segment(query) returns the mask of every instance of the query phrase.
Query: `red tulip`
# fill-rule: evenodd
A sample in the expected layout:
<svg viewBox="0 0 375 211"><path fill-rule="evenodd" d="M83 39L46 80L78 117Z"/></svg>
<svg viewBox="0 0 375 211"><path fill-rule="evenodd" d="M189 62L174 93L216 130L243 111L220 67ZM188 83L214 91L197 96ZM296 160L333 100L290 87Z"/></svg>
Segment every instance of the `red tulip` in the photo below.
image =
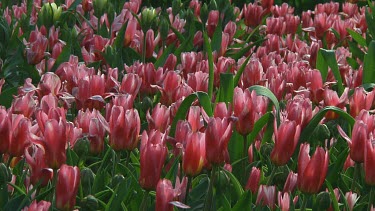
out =
<svg viewBox="0 0 375 211"><path fill-rule="evenodd" d="M30 141L30 134L29 130L31 127L31 123L29 119L24 117L23 115L13 115L11 125L12 125L11 132L11 138L9 146L9 151L8 151L10 155L15 157L22 156L24 153L25 148L29 145Z"/></svg>
<svg viewBox="0 0 375 211"><path fill-rule="evenodd" d="M291 171L290 172L288 175L288 176L284 185L283 192L293 192L294 190L297 185L297 181L298 175L295 173Z"/></svg>
<svg viewBox="0 0 375 211"><path fill-rule="evenodd" d="M256 204L259 205L268 206L272 211L275 207L276 195L276 188L277 187L273 186L260 185L258 192L257 198L256 200Z"/></svg>
<svg viewBox="0 0 375 211"><path fill-rule="evenodd" d="M53 172L52 169L48 168L45 158L45 149L37 145L34 144L29 146L29 147L25 149L25 156L26 160L29 165L30 173L31 173L30 180L31 184L35 185L34 186L40 182L40 184L42 187L46 186L53 176Z"/></svg>
<svg viewBox="0 0 375 211"><path fill-rule="evenodd" d="M44 200L37 202L37 200L34 200L30 205L29 207L26 207L21 210L24 211L48 211L51 205L51 202L45 201Z"/></svg>
<svg viewBox="0 0 375 211"><path fill-rule="evenodd" d="M324 105L327 106L335 106L344 110L346 110L345 107L346 103L347 105L348 97L348 89L346 89L340 98L338 97L337 92L330 89L325 89L324 94ZM336 113L332 111L328 111L325 116L326 119L328 120L332 120L338 118L339 115Z"/></svg>
<svg viewBox="0 0 375 211"><path fill-rule="evenodd" d="M209 13L207 23L206 25L207 29L208 36L212 37L218 24L219 20L219 16L220 14L218 10L211 10Z"/></svg>
<svg viewBox="0 0 375 211"><path fill-rule="evenodd" d="M40 63L45 56L45 52L47 49L48 41L46 37L40 32L36 29L30 33L29 42L28 48L26 48L26 52L27 62L34 65Z"/></svg>
<svg viewBox="0 0 375 211"><path fill-rule="evenodd" d="M375 173L374 169L375 161L375 152L372 141L366 141L365 146L364 166L365 174L365 182L369 185L375 185Z"/></svg>
<svg viewBox="0 0 375 211"><path fill-rule="evenodd" d="M189 73L187 77L187 84L192 88L194 92L200 91L204 92L208 92L208 82L209 74L201 71L200 71L193 73Z"/></svg>
<svg viewBox="0 0 375 211"><path fill-rule="evenodd" d="M7 152L9 147L11 135L11 122L6 110L5 107L0 106L0 154Z"/></svg>
<svg viewBox="0 0 375 211"><path fill-rule="evenodd" d="M138 114L138 111L134 109L124 110L124 108L120 106L113 106L111 113L111 116L109 122L110 135L109 136L109 143L111 147L115 150L132 150L137 147L138 142L139 138L140 128L140 118Z"/></svg>
<svg viewBox="0 0 375 211"><path fill-rule="evenodd" d="M40 95L45 96L43 95L47 95L50 93L55 96L60 92L61 86L62 85L59 76L54 73L50 72L47 72L43 74L38 85L38 91Z"/></svg>
<svg viewBox="0 0 375 211"><path fill-rule="evenodd" d="M188 134L186 142L186 146L185 151L183 155L182 162L182 166L184 171L186 175L190 176L194 176L200 173L205 163L206 155L205 137L203 133L197 132L192 133Z"/></svg>
<svg viewBox="0 0 375 211"><path fill-rule="evenodd" d="M247 190L249 190L254 194L258 191L260 179L261 177L261 170L255 167L252 167L252 171L251 172L245 188Z"/></svg>
<svg viewBox="0 0 375 211"><path fill-rule="evenodd" d="M173 205L169 203L172 202L175 197L175 191L173 188L171 181L166 179L160 179L157 185L156 192L156 201L155 210L158 211L173 211Z"/></svg>
<svg viewBox="0 0 375 211"><path fill-rule="evenodd" d="M137 19L133 18L128 21L127 26L125 33L124 43L124 47L128 47L132 41L135 34L136 29L137 27L137 23L138 25Z"/></svg>
<svg viewBox="0 0 375 211"><path fill-rule="evenodd" d="M305 98L305 97L300 95L296 95L293 99L287 102L286 110L287 112L287 119L294 121L299 125L301 126L301 129L305 128L309 122L311 120L313 111L312 110L312 103L309 98Z"/></svg>
<svg viewBox="0 0 375 211"><path fill-rule="evenodd" d="M147 190L151 190L155 189L160 178L160 176L167 154L167 148L165 142L165 135L160 132L156 130L152 130L149 132L144 131L142 134L140 152L140 175L139 182L142 188Z"/></svg>
<svg viewBox="0 0 375 211"><path fill-rule="evenodd" d="M133 98L134 100L137 95L141 86L142 82L141 78L136 74L132 73L127 73L123 78L120 89L120 92L130 94Z"/></svg>
<svg viewBox="0 0 375 211"><path fill-rule="evenodd" d="M206 148L206 154L208 162L212 164L221 164L225 162L225 161L229 161L229 156L227 146L232 134L232 121L227 118L220 119L219 117L213 118L211 117L208 122L208 124L205 132Z"/></svg>
<svg viewBox="0 0 375 211"><path fill-rule="evenodd" d="M352 131L352 138L350 139L341 128L342 127L338 127L338 130L341 136L348 142L350 150L350 156L352 160L356 162L361 163L364 161L365 152L365 148L366 142L370 141L368 138L368 128L366 123L365 123L361 120L357 120L354 125Z"/></svg>
<svg viewBox="0 0 375 211"><path fill-rule="evenodd" d="M355 204L359 198L357 195L357 193L353 193L351 190L349 193L348 191L345 195L345 197L348 203L349 209L349 211L352 211L354 207Z"/></svg>
<svg viewBox="0 0 375 211"><path fill-rule="evenodd" d="M365 109L366 110L370 110L372 106L374 99L375 95L375 91L369 92L371 93L366 93L366 92L363 87L356 87L353 94L349 100L350 111L350 115L354 118L359 114L361 110Z"/></svg>
<svg viewBox="0 0 375 211"><path fill-rule="evenodd" d="M162 105L159 103L153 108L151 116L148 110L146 116L146 117L148 124L150 130L153 129L159 130L160 132L164 133L170 125L171 121L170 114L170 109L164 105Z"/></svg>
<svg viewBox="0 0 375 211"><path fill-rule="evenodd" d="M33 113L36 107L37 103L33 98L34 92L29 92L25 94L26 95L16 97L13 101L12 104L11 108L10 108L12 113L17 114L23 114L24 116L30 118Z"/></svg>
<svg viewBox="0 0 375 211"><path fill-rule="evenodd" d="M309 153L310 149L310 145L306 143L300 145L300 150L298 160L298 175L297 184L300 191L307 193L313 194L319 192L324 181L328 170L328 166L329 160L328 152L325 152L323 148L317 147L314 154L310 159Z"/></svg>
<svg viewBox="0 0 375 211"><path fill-rule="evenodd" d="M248 5L245 4L242 12L244 16L244 22L246 26L253 27L259 26L262 20L263 12L263 8L260 6L259 6L256 4L249 3Z"/></svg>
<svg viewBox="0 0 375 211"><path fill-rule="evenodd" d="M80 171L78 167L74 167L63 164L60 169L58 173L57 183L56 186L56 208L60 209L61 210L73 210L74 206L76 202L76 196L78 191L80 179Z"/></svg>
<svg viewBox="0 0 375 211"><path fill-rule="evenodd" d="M288 192L283 192L285 193L279 192L278 193L278 204L281 210L284 211L289 211L290 205L290 197Z"/></svg>
<svg viewBox="0 0 375 211"><path fill-rule="evenodd" d="M275 143L274 147L271 153L271 161L277 165L280 166L287 164L294 152L295 148L297 145L300 135L301 129L300 125L297 125L295 121L288 121L288 120L280 124L282 125L278 128L277 127L276 122L274 123Z"/></svg>

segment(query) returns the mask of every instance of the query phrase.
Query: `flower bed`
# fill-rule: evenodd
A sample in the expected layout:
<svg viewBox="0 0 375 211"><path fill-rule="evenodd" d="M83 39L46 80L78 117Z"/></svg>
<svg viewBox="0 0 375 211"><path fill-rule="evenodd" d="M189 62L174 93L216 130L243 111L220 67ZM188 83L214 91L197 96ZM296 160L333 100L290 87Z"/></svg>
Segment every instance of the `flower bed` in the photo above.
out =
<svg viewBox="0 0 375 211"><path fill-rule="evenodd" d="M184 2L178 1L155 8L142 4L141 0L120 1L94 0L68 0L61 2L24 1L14 5L9 0L0 3L0 101L0 207L4 210L170 210L177 209L200 210L250 210L254 209L307 210L373 210L375 174L372 168L375 163L373 136L375 129L374 102L375 68L375 9L372 4L365 6L349 3L340 4L334 2L316 5L314 11L297 11L286 3L275 5L273 0L263 0L238 7L226 0L219 0L203 3L197 0Z"/></svg>

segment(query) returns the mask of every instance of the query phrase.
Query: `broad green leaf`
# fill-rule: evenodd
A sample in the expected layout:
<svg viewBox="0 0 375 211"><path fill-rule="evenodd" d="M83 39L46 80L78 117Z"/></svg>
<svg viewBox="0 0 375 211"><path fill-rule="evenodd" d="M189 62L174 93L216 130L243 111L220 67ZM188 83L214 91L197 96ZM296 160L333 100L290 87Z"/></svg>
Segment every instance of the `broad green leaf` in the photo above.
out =
<svg viewBox="0 0 375 211"><path fill-rule="evenodd" d="M362 62L364 59L365 53L360 49L356 43L349 41L348 40L349 48L350 52L352 53L352 57L347 57L347 59L350 58L359 58ZM357 67L356 69L358 69Z"/></svg>
<svg viewBox="0 0 375 211"><path fill-rule="evenodd" d="M250 141L250 144L253 143L253 142L257 136L263 128L269 121L270 116L272 116L272 114L270 111L266 113L260 118L255 122L252 132L248 135L247 140Z"/></svg>
<svg viewBox="0 0 375 211"><path fill-rule="evenodd" d="M232 103L233 99L234 88L233 79L233 74L231 73L224 73L220 74L220 81L219 96L218 101L221 102Z"/></svg>
<svg viewBox="0 0 375 211"><path fill-rule="evenodd" d="M328 182L330 181L325 180L326 185L329 191L333 206L334 210L339 210L339 207L338 202L334 193L334 191L330 183Z"/></svg>
<svg viewBox="0 0 375 211"><path fill-rule="evenodd" d="M5 108L9 108L11 106L13 98L13 95L17 95L18 87L13 87L11 88L10 88L6 90L5 90L1 93L0 98L1 105L7 107Z"/></svg>
<svg viewBox="0 0 375 211"><path fill-rule="evenodd" d="M222 31L221 22L219 19L219 22L214 32L211 43L211 48L213 52L215 52L213 51L219 52L220 48L221 48L222 38Z"/></svg>
<svg viewBox="0 0 375 211"><path fill-rule="evenodd" d="M224 169L224 168L220 169L228 176L233 186L237 196L239 199L244 193L244 191L240 183L236 177L230 172Z"/></svg>
<svg viewBox="0 0 375 211"><path fill-rule="evenodd" d="M328 67L330 67L334 75L334 76L337 81L338 91L338 95L339 93L340 97L344 90L343 84L338 65L336 58L335 51L331 50L319 49L318 54L316 67L320 70L322 75L323 81L325 81L328 73Z"/></svg>
<svg viewBox="0 0 375 211"><path fill-rule="evenodd" d="M355 40L360 46L364 47L366 46L366 42L365 38L364 38L358 33L348 28L347 29L348 33L350 34L354 41Z"/></svg>
<svg viewBox="0 0 375 211"><path fill-rule="evenodd" d="M244 56L248 51L255 46L258 46L262 44L266 39L262 39L258 40L245 47L241 48L242 49L235 54L234 55L230 55L233 59L237 60Z"/></svg>
<svg viewBox="0 0 375 211"><path fill-rule="evenodd" d="M355 122L354 118L352 117L346 112L339 108L332 106L327 106L319 111L310 121L309 123L303 130L300 137L300 142L307 141L308 141L314 130L323 118L328 111L332 111L338 114L343 118L345 119L347 123L353 127Z"/></svg>
<svg viewBox="0 0 375 211"><path fill-rule="evenodd" d="M368 51L364 58L363 76L362 81L363 84L370 83L375 83L375 40L372 40L369 45L368 47Z"/></svg>
<svg viewBox="0 0 375 211"><path fill-rule="evenodd" d="M232 209L232 211L239 211L248 210L252 210L252 202L251 204L252 198L251 193L250 191L246 191L245 193L241 195L241 197Z"/></svg>
<svg viewBox="0 0 375 211"><path fill-rule="evenodd" d="M368 10L366 10L365 13L366 22L368 26L368 32L371 34L372 38L375 38L375 20L373 14L370 14ZM372 3L368 5L370 5L371 8Z"/></svg>
<svg viewBox="0 0 375 211"><path fill-rule="evenodd" d="M68 9L69 10L75 10L78 5L83 1L81 0L75 0L70 6Z"/></svg>
<svg viewBox="0 0 375 211"><path fill-rule="evenodd" d="M113 47L115 47L115 49L121 49L123 46L124 45L125 33L127 27L127 23L126 23L124 24L123 24L118 33L114 42Z"/></svg>
<svg viewBox="0 0 375 211"><path fill-rule="evenodd" d="M170 136L174 137L177 123L178 121L186 118L186 115L191 105L195 100L196 99L198 99L201 105L209 117L213 115L213 113L209 96L204 92L195 92L186 97L181 104L176 114L171 126L170 132Z"/></svg>
<svg viewBox="0 0 375 211"><path fill-rule="evenodd" d="M209 76L208 93L209 99L212 99L213 90L214 82L214 64L212 51L210 42L209 41L208 36L206 31L205 30L203 34L204 40L205 51L208 57L209 72Z"/></svg>
<svg viewBox="0 0 375 211"><path fill-rule="evenodd" d="M349 148L347 146L345 150L341 149L342 150L340 154L338 156L334 163L329 166L329 169L327 175L326 180L331 182L334 186L335 185L342 169L343 169L343 167L349 152ZM334 149L333 147L331 150Z"/></svg>
<svg viewBox="0 0 375 211"><path fill-rule="evenodd" d="M117 186L108 203L106 206L106 211L113 210L121 210L121 204L124 199L129 191L131 191L131 190L128 186L126 181L124 180Z"/></svg>
<svg viewBox="0 0 375 211"><path fill-rule="evenodd" d="M255 85L248 88L250 89L248 90L252 91L254 90L257 94L258 95L264 96L270 99L273 104L274 104L276 111L276 118L278 126L280 123L280 106L278 101L275 95L267 88L263 86Z"/></svg>
<svg viewBox="0 0 375 211"><path fill-rule="evenodd" d="M250 59L250 57L249 55L238 70L234 78L234 82L233 83L234 87L238 86L239 81L242 74L246 67L246 66L248 63Z"/></svg>

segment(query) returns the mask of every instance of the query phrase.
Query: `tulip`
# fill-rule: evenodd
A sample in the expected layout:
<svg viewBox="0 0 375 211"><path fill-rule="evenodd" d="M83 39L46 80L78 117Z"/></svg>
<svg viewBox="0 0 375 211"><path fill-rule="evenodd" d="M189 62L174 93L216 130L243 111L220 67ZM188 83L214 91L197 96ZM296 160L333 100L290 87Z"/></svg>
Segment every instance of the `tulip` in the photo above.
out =
<svg viewBox="0 0 375 211"><path fill-rule="evenodd" d="M258 192L257 198L256 200L256 204L259 205L268 206L272 211L275 207L276 193L276 188L277 187L273 186L260 185Z"/></svg>
<svg viewBox="0 0 375 211"><path fill-rule="evenodd" d="M25 156L26 160L29 165L29 168L31 173L30 180L31 184L35 185L39 182L42 187L46 186L53 176L53 172L52 169L49 169L46 163L45 156L45 149L37 145L34 144L25 149Z"/></svg>
<svg viewBox="0 0 375 211"><path fill-rule="evenodd" d="M43 74L38 85L39 92L41 96L47 95L50 93L55 96L60 92L61 86L62 85L59 76L54 73L50 72L48 72Z"/></svg>
<svg viewBox="0 0 375 211"><path fill-rule="evenodd" d="M73 210L74 206L76 202L76 196L78 191L80 179L80 171L78 167L74 167L63 164L60 169L58 173L56 188L56 208L63 210Z"/></svg>
<svg viewBox="0 0 375 211"><path fill-rule="evenodd" d="M345 195L345 197L348 203L349 209L349 211L352 211L354 207L355 204L359 198L357 194L358 193L353 193L351 190L349 193L348 191Z"/></svg>
<svg viewBox="0 0 375 211"><path fill-rule="evenodd" d="M135 99L139 91L142 81L140 77L136 74L132 73L127 73L123 78L120 89L120 92L129 94Z"/></svg>
<svg viewBox="0 0 375 211"><path fill-rule="evenodd" d="M348 142L350 150L350 158L354 161L360 163L364 161L365 144L369 141L368 136L368 128L366 123L365 123L361 120L357 120L354 125L352 131L352 139L349 138L341 128L342 127L338 127L338 130L341 136Z"/></svg>
<svg viewBox="0 0 375 211"><path fill-rule="evenodd" d="M245 187L246 190L249 190L254 194L258 191L260 179L261 177L261 170L255 167L252 167L252 170L250 174L249 178Z"/></svg>
<svg viewBox="0 0 375 211"><path fill-rule="evenodd" d="M301 129L305 128L309 122L311 120L313 111L312 110L312 103L309 98L306 98L300 95L296 95L293 99L293 100L288 101L286 108L287 114L287 119L294 121L299 125L301 126Z"/></svg>
<svg viewBox="0 0 375 211"><path fill-rule="evenodd" d="M280 166L287 164L293 154L298 142L300 135L301 129L300 125L297 125L295 121L286 121L282 123L278 129L277 128L276 122L274 122L275 139L275 143L274 148L271 153L271 161L277 165Z"/></svg>
<svg viewBox="0 0 375 211"><path fill-rule="evenodd" d="M309 153L310 149L310 145L306 143L300 145L300 151L298 159L298 174L297 185L300 191L307 193L313 194L319 192L320 189L325 179L328 170L328 166L329 160L328 152L325 152L323 148L317 147L314 154L310 159Z"/></svg>
<svg viewBox="0 0 375 211"><path fill-rule="evenodd" d="M365 182L369 185L375 185L375 172L373 166L374 168L375 162L375 152L372 141L366 141L365 146L364 162L365 178Z"/></svg>
<svg viewBox="0 0 375 211"><path fill-rule="evenodd" d="M34 93L35 92L29 92L22 96L17 97L13 100L12 104L11 109L10 107L12 113L17 114L23 114L24 116L30 118L33 113L37 104L33 97Z"/></svg>
<svg viewBox="0 0 375 211"><path fill-rule="evenodd" d="M8 148L10 143L11 133L11 122L6 110L5 107L0 106L0 154L2 154L8 151Z"/></svg>
<svg viewBox="0 0 375 211"><path fill-rule="evenodd" d="M293 192L295 188L297 185L297 181L298 175L295 173L291 171L289 172L291 173L289 173L286 181L284 185L283 192Z"/></svg>
<svg viewBox="0 0 375 211"><path fill-rule="evenodd" d="M190 176L194 176L200 173L205 162L206 156L205 142L205 138L204 134L199 132L188 134L186 142L186 146L182 161L182 166L184 171L186 175Z"/></svg>
<svg viewBox="0 0 375 211"><path fill-rule="evenodd" d="M208 92L208 82L209 74L201 71L197 72L188 74L187 79L187 84L192 88L194 92L200 91L204 92Z"/></svg>
<svg viewBox="0 0 375 211"><path fill-rule="evenodd" d="M346 89L340 98L338 97L337 92L329 89L325 89L324 94L324 105L327 106L335 106L344 110L346 110L345 108L345 104L346 106L348 100L347 97L348 93L348 89ZM332 120L338 118L339 115L336 113L332 111L328 111L325 116L326 119L328 120Z"/></svg>
<svg viewBox="0 0 375 211"><path fill-rule="evenodd" d="M125 109L120 106L113 106L111 113L111 116L109 122L110 135L109 136L109 143L111 147L115 150L132 150L137 147L138 142L139 138L140 128L140 118L136 109L123 110Z"/></svg>
<svg viewBox="0 0 375 211"><path fill-rule="evenodd" d="M25 148L29 145L30 141L30 134L29 130L31 127L31 123L29 119L24 117L23 115L13 115L11 125L12 125L11 130L11 137L8 151L10 155L15 157L22 156L24 153Z"/></svg>
<svg viewBox="0 0 375 211"><path fill-rule="evenodd" d="M363 87L356 87L352 96L349 100L350 111L350 115L354 118L359 114L361 110L365 109L366 110L370 110L372 106L374 99L375 95L374 97L375 92L373 91L369 93L366 93Z"/></svg>
<svg viewBox="0 0 375 211"><path fill-rule="evenodd" d="M147 190L151 190L155 189L160 178L161 171L167 155L168 150L165 143L165 135L160 132L156 130L152 130L149 132L144 131L142 134L140 150L140 175L139 182L142 188Z"/></svg>
<svg viewBox="0 0 375 211"><path fill-rule="evenodd" d="M160 179L157 185L156 192L156 201L155 210L158 211L173 211L173 205L169 203L172 202L175 196L175 191L173 188L171 181L166 179Z"/></svg>
<svg viewBox="0 0 375 211"><path fill-rule="evenodd" d="M166 132L167 128L168 128L171 122L170 113L170 109L164 105L162 105L159 103L153 108L151 116L149 111L147 111L146 117L150 131L152 129L156 129L163 133Z"/></svg>
<svg viewBox="0 0 375 211"><path fill-rule="evenodd" d="M54 169L58 169L61 165L65 163L66 159L66 146L67 142L66 127L66 123L62 121L63 120L58 121L54 119L51 119L46 122L44 127L44 131L42 131L43 137L42 136L33 141L40 144L45 148L45 157L47 166Z"/></svg>
<svg viewBox="0 0 375 211"><path fill-rule="evenodd" d="M285 193L278 192L278 204L281 210L284 211L289 211L290 205L290 197L288 192L283 192Z"/></svg>
<svg viewBox="0 0 375 211"><path fill-rule="evenodd" d="M219 16L220 14L218 10L211 10L209 13L207 23L207 32L210 37L212 37L219 22Z"/></svg>
<svg viewBox="0 0 375 211"><path fill-rule="evenodd" d="M30 64L34 64L34 65L39 63L44 59L45 55L45 51L47 50L48 40L43 34L36 29L30 33L29 41L29 45L27 49L26 47L26 54L27 62Z"/></svg>
<svg viewBox="0 0 375 211"><path fill-rule="evenodd" d="M206 148L206 154L208 162L212 164L221 164L229 160L229 156L227 146L232 134L232 122L227 118L221 119L217 117L215 118L211 117L208 122L208 124L205 132Z"/></svg>
<svg viewBox="0 0 375 211"><path fill-rule="evenodd" d="M261 23L262 19L263 9L262 7L255 4L250 3L247 5L245 4L243 9L244 21L245 25L249 27L255 27L259 25Z"/></svg>
<svg viewBox="0 0 375 211"><path fill-rule="evenodd" d="M25 207L21 210L24 211L48 211L51 205L51 202L45 201L44 200L37 202L37 200L34 200L30 205L29 207Z"/></svg>

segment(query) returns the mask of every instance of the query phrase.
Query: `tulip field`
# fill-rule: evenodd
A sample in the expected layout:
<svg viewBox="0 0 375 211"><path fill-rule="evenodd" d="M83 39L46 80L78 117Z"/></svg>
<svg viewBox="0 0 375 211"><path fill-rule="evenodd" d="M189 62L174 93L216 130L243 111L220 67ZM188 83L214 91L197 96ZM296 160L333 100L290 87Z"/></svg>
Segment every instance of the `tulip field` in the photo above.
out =
<svg viewBox="0 0 375 211"><path fill-rule="evenodd" d="M285 210L375 210L375 4L371 1L327 1L237 0L158 0L0 0L0 210L8 211L75 210L154 210L158 211L179 210Z"/></svg>

